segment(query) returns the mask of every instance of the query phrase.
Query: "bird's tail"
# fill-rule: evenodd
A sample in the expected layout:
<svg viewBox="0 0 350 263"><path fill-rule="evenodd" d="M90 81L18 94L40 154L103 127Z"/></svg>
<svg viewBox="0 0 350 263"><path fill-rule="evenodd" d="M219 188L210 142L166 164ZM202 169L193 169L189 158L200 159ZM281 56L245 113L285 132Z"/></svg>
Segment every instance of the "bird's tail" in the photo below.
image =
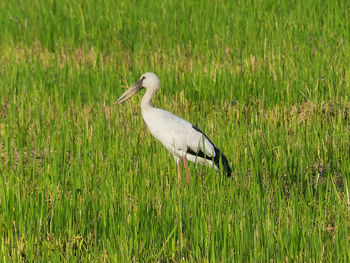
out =
<svg viewBox="0 0 350 263"><path fill-rule="evenodd" d="M218 171L220 171L220 159L221 161L222 166L224 173L225 171L226 176L229 177L232 175L232 170L228 163L228 161L226 157L223 153L219 152L221 151L215 147L215 152L214 163Z"/></svg>

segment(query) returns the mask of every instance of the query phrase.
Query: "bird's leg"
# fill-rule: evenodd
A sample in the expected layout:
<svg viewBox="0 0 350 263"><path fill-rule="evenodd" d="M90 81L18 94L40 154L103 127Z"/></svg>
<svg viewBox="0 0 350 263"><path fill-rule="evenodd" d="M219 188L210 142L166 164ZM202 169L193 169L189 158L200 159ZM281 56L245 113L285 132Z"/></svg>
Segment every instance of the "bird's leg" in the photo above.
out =
<svg viewBox="0 0 350 263"><path fill-rule="evenodd" d="M189 188L190 180L190 174L188 168L187 161L186 157L181 158L183 159L185 170L186 174L187 188Z"/></svg>
<svg viewBox="0 0 350 263"><path fill-rule="evenodd" d="M180 162L181 161L177 162L177 168L178 178L178 182L179 190L181 190L181 177L180 166Z"/></svg>

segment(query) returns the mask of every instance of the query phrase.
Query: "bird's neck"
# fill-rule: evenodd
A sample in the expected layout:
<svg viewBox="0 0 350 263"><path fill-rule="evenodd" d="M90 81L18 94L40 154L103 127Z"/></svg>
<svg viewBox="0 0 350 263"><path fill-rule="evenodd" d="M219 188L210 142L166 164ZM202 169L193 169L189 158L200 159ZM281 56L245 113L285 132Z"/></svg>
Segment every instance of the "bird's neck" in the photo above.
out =
<svg viewBox="0 0 350 263"><path fill-rule="evenodd" d="M153 108L152 103L152 99L156 92L156 90L148 89L146 89L146 91L142 99L141 104L141 109L144 110L148 108Z"/></svg>

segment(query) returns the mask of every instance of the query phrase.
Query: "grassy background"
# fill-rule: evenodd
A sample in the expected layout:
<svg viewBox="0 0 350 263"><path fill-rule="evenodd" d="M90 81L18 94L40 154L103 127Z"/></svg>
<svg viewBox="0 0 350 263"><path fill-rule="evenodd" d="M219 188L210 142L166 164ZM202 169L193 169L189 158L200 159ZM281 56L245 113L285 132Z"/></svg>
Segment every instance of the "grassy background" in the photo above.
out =
<svg viewBox="0 0 350 263"><path fill-rule="evenodd" d="M350 261L350 197L348 187L350 180L349 62L350 4L346 1L184 1L97 1L61 0L0 1L0 261L136 262L147 261L155 262L310 261ZM156 72L162 80L162 87L153 103L198 125L226 154L236 173L232 179L223 178L210 168L189 165L193 177L189 190L185 188L178 192L175 164L171 156L149 133L143 123L139 108L140 95L120 106L112 105L125 88L147 70Z"/></svg>

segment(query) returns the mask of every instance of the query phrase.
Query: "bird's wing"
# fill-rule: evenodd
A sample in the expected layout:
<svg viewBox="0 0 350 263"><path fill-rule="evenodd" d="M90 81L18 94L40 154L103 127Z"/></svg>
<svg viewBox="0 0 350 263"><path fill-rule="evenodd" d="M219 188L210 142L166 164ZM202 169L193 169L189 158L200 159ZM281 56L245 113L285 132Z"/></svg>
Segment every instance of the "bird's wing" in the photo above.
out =
<svg viewBox="0 0 350 263"><path fill-rule="evenodd" d="M208 139L206 135L195 126L187 121L171 113L161 109L155 108L151 108L151 109L142 113L146 124L154 137L158 139L165 147L175 155L184 157L193 162L197 162L197 160L205 164L210 165L214 162L216 171L220 171L220 161L228 177L231 176L232 171L228 163L226 156Z"/></svg>
<svg viewBox="0 0 350 263"><path fill-rule="evenodd" d="M196 136L195 134L196 139L192 141L192 144L190 144L190 149L186 152L190 153L190 151L193 151L197 155L204 158L211 158L215 156L216 155L216 151L215 146L207 137L201 130L194 125L192 125L191 129L196 131Z"/></svg>
<svg viewBox="0 0 350 263"><path fill-rule="evenodd" d="M165 145L171 145L176 150L180 150L188 153L194 155L203 155L207 158L211 158L215 156L215 147L211 141L195 126L189 122L169 112L165 111L161 109L157 109L157 114L152 115L157 116L157 120L153 120L149 122L145 119L146 123L150 130L153 135Z"/></svg>

